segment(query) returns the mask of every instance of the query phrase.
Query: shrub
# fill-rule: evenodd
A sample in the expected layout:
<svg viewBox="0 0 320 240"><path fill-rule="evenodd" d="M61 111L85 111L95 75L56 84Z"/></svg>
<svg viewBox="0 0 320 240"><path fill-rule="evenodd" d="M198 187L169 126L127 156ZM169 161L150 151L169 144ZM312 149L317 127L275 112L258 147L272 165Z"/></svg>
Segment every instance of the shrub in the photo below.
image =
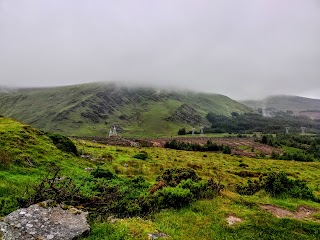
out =
<svg viewBox="0 0 320 240"><path fill-rule="evenodd" d="M174 139L172 141L168 142L165 143L164 147L178 150L195 151L222 151L227 154L230 154L231 152L231 147L222 145L219 145L209 140L203 145L198 144L194 143L190 143L180 142Z"/></svg>
<svg viewBox="0 0 320 240"><path fill-rule="evenodd" d="M165 184L169 186L175 187L176 186L183 180L191 179L193 181L197 181L201 179L199 178L194 170L190 168L171 168L173 169L168 169L160 176L157 179L158 183L160 181L164 181Z"/></svg>
<svg viewBox="0 0 320 240"><path fill-rule="evenodd" d="M257 192L263 189L274 197L290 197L311 200L316 201L316 198L306 184L306 183L300 180L293 180L289 178L286 173L282 172L278 173L273 172L269 174L264 179L260 176L259 180L252 181L250 180L247 181L247 185L242 186L237 184L236 190L239 194L252 195Z"/></svg>
<svg viewBox="0 0 320 240"><path fill-rule="evenodd" d="M106 170L98 168L95 171L91 172L91 175L95 178L103 178L109 180L115 178L115 176L110 170L106 169Z"/></svg>
<svg viewBox="0 0 320 240"><path fill-rule="evenodd" d="M17 201L15 197L13 196L10 197L2 199L0 199L0 216L4 216L12 212L18 208L19 206Z"/></svg>
<svg viewBox="0 0 320 240"><path fill-rule="evenodd" d="M264 185L259 178L259 181L256 180L252 181L251 182L250 178L247 182L247 185L238 185L236 186L236 190L239 194L244 195L252 195L257 192L263 189L264 189Z"/></svg>
<svg viewBox="0 0 320 240"><path fill-rule="evenodd" d="M132 157L138 159L142 160L146 160L148 158L148 154L145 152L141 152L137 154Z"/></svg>
<svg viewBox="0 0 320 240"><path fill-rule="evenodd" d="M185 128L181 128L180 130L179 128L178 135L186 135L186 129Z"/></svg>
<svg viewBox="0 0 320 240"><path fill-rule="evenodd" d="M231 147L229 146L223 146L223 151L221 151L225 154L231 154Z"/></svg>
<svg viewBox="0 0 320 240"><path fill-rule="evenodd" d="M177 186L185 189L189 189L195 199L212 198L215 194L214 190L209 186L208 182L201 181L195 182L190 179L186 180L184 180Z"/></svg>
<svg viewBox="0 0 320 240"><path fill-rule="evenodd" d="M185 189L178 187L166 187L156 192L156 193L153 198L154 203L157 207L162 208L180 208L189 204L194 200L193 195L189 189Z"/></svg>
<svg viewBox="0 0 320 240"><path fill-rule="evenodd" d="M72 154L78 155L78 152L76 147L72 141L68 138L62 135L54 133L55 134L47 133L47 135L53 142L53 143L56 147L62 151L69 153L74 153Z"/></svg>
<svg viewBox="0 0 320 240"><path fill-rule="evenodd" d="M287 175L283 172L279 172L281 173L272 173L267 176L265 180L265 190L273 196L289 196L295 198L307 199L314 200L315 198L311 190L307 187L306 183L300 180L295 180L289 179Z"/></svg>
<svg viewBox="0 0 320 240"><path fill-rule="evenodd" d="M7 151L3 150L0 150L0 168L6 169L10 164L11 162L11 158Z"/></svg>

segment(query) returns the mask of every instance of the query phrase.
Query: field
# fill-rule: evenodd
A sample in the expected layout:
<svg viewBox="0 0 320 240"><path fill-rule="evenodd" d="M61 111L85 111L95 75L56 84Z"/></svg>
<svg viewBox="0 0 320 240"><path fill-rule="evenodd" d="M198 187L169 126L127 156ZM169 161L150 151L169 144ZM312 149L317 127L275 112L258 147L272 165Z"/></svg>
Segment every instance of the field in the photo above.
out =
<svg viewBox="0 0 320 240"><path fill-rule="evenodd" d="M169 138L144 138L138 139L114 137L88 137L85 139L99 143L107 145L126 146L143 146L164 147L165 143L170 141L174 139L180 142L196 144L204 145L207 141L211 141L219 145L230 146L232 149L232 154L236 155L252 157L256 157L268 155L270 156L273 152L282 153L282 150L278 148L255 142L253 137L247 136L249 137L244 137L238 138L237 135L226 135L229 137L225 137L225 135L219 134L213 134L207 135L207 133L205 137L200 137L196 135L192 137L188 136L177 136Z"/></svg>
<svg viewBox="0 0 320 240"><path fill-rule="evenodd" d="M214 153L187 152L153 147L149 148L141 148L109 146L80 141L77 146L95 158L99 158L106 153L111 154L115 160L111 163L106 163L106 167L112 169L122 176L130 178L139 175L153 183L157 176L162 173L164 169L175 167L193 167L203 179L218 178L225 184L226 190L219 196L211 200L200 200L183 209L177 210L165 210L149 218L139 218L121 219L112 225L108 225L108 231L112 228L116 233L121 229L133 239L145 239L148 232L163 232L170 235L174 239L258 239L307 239L319 239L319 222L308 220L299 220L288 218L277 218L261 207L263 205L272 205L294 211L300 206L306 206L320 210L320 204L309 201L293 199L278 199L270 197L264 192L251 196L241 196L233 192L237 184L245 182L250 178L239 176L244 170L259 175L273 171L277 172L284 171L291 177L305 180L318 196L320 196L320 181L318 177L320 173L320 163L308 163L258 159ZM226 217L235 215L244 221L229 227ZM148 152L149 158L145 161L131 158L140 151ZM105 227L102 223L94 225L93 232L102 232ZM99 239L99 237L93 236L87 239ZM244 168L240 167L241 163L248 166ZM319 213L314 217L320 219Z"/></svg>
<svg viewBox="0 0 320 240"><path fill-rule="evenodd" d="M250 196L237 194L236 190L237 184L245 184L249 179L253 180L272 172L284 172L292 179L299 179L305 181L316 197L320 198L320 162L308 162L286 161L266 159L212 152L202 152L184 151L153 147L112 146L86 140L73 140L81 156L76 156L57 149L49 138L40 131L6 118L0 118L0 145L1 149L0 194L0 215L2 216L19 207L15 199L24 195L26 187L31 187L49 173L50 166L56 165L62 168L61 177L71 176L76 182L90 178L91 173L84 168L98 168L108 170L122 179L133 179L140 175L151 186L155 184L157 177L167 169L174 168L185 168L192 169L205 181L213 179L222 183L225 187L220 193L212 198L196 200L181 208L168 208L143 216L122 217L108 216L91 220L92 232L84 239L147 239L148 234L167 234L172 239L290 239L320 239L320 204L314 201L288 197L274 197L262 190ZM144 161L134 157L142 152L148 156ZM239 148L246 148L246 142L239 142Z"/></svg>

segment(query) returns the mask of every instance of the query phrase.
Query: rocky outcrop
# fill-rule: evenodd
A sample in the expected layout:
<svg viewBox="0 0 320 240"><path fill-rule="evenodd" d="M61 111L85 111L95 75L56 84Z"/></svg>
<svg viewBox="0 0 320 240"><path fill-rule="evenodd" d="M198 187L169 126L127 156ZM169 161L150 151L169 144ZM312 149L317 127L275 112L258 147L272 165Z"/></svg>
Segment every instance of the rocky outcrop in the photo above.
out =
<svg viewBox="0 0 320 240"><path fill-rule="evenodd" d="M20 240L24 239L33 240L67 240L76 239L88 233L90 229L87 220L87 213L69 206L57 205L50 201L32 205L28 208L19 209L4 217L0 223L0 240Z"/></svg>
<svg viewBox="0 0 320 240"><path fill-rule="evenodd" d="M202 122L202 118L196 110L192 107L186 104L182 104L172 115L166 118L165 119L165 120L170 121L185 123L196 126L197 125L198 125Z"/></svg>

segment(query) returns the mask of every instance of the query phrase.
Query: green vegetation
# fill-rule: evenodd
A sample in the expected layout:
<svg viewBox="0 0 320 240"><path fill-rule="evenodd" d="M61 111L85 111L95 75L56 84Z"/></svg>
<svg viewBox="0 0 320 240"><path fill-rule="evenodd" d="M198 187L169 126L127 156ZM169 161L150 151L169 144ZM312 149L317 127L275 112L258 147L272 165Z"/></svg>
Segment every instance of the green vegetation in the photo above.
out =
<svg viewBox="0 0 320 240"><path fill-rule="evenodd" d="M139 153L134 155L133 158L144 160L146 160L148 158L148 154L145 152L143 151Z"/></svg>
<svg viewBox="0 0 320 240"><path fill-rule="evenodd" d="M271 154L271 158L276 159L301 161L306 162L319 161L320 153L320 139L319 135L308 135L286 134L278 134L276 135L263 135L259 138L260 137L255 137L255 141L271 146L276 147L281 147L284 151L284 153L280 155L280 154L274 152Z"/></svg>
<svg viewBox="0 0 320 240"><path fill-rule="evenodd" d="M170 239L292 239L319 239L320 230L319 219L320 204L316 201L320 196L320 162L306 162L259 159L213 152L189 151L155 147L142 148L132 147L108 146L82 140L73 141L79 151L86 156L90 155L89 159L83 158L57 148L49 137L40 131L6 118L0 118L0 147L1 151L0 192L0 216L4 216L24 204L26 205L48 197L86 209L90 212L91 233L86 239L146 239L148 233L163 232L170 235ZM262 209L260 205L270 205L293 211L302 205L319 211L305 219L279 218ZM264 182L264 187L250 195L237 194L237 186L246 186L248 179L252 182ZM235 215L243 220L229 227L226 217ZM149 157L143 160L132 157L144 153ZM50 191L52 180L54 185L58 191ZM93 171L85 171L85 168L93 168Z"/></svg>
<svg viewBox="0 0 320 240"><path fill-rule="evenodd" d="M7 93L0 93L0 114L11 117L32 125L44 131L61 133L70 136L108 136L110 127L115 124L119 133L123 136L138 137L167 136L176 135L176 130L182 125L186 127L199 126L202 122L206 122L205 116L209 111L213 111L217 114L228 115L235 111L241 113L250 111L249 108L225 96L216 94L205 94L189 92L178 92L145 88L130 88L100 83L102 84L86 84L63 87L51 88L27 89L19 90Z"/></svg>
<svg viewBox="0 0 320 240"><path fill-rule="evenodd" d="M234 114L230 117L210 112L206 115L207 120L211 123L211 128L206 128L205 131L207 133L222 133L226 132L231 133L249 133L260 132L269 134L276 133L285 133L285 127L291 127L290 130L293 133L300 133L300 127L304 126L308 128L308 132L313 133L320 133L320 122L315 120L304 117L293 116L289 114L284 112L280 112L276 113L274 117L265 117L258 113L254 113Z"/></svg>
<svg viewBox="0 0 320 240"><path fill-rule="evenodd" d="M208 140L206 144L202 145L193 143L190 143L180 142L174 139L174 140L165 143L164 147L178 150L195 151L220 151L226 154L231 154L231 149L229 146L219 145L215 143L214 143L210 140Z"/></svg>
<svg viewBox="0 0 320 240"><path fill-rule="evenodd" d="M0 215L4 215L9 213L19 207L17 199L19 196L23 196L26 188L31 184L37 182L41 178L48 174L48 170L55 166L61 167L63 174L76 174L82 171L83 166L92 166L92 164L87 163L78 158L74 154L70 154L60 150L54 145L52 140L43 132L7 118L0 118Z"/></svg>
<svg viewBox="0 0 320 240"><path fill-rule="evenodd" d="M60 134L57 134L47 133L47 136L52 140L54 145L59 149L63 151L68 153L72 153L76 155L78 155L78 152L76 147L72 141L68 138Z"/></svg>
<svg viewBox="0 0 320 240"><path fill-rule="evenodd" d="M272 172L267 175L267 177L263 178L260 176L258 181L256 180L253 182L249 179L246 186L238 185L236 189L238 193L242 194L251 195L263 189L268 193L275 197L290 197L295 198L306 199L320 202L320 199L316 199L316 198L312 192L307 186L306 183L300 180L293 180L289 178L284 172L276 173Z"/></svg>

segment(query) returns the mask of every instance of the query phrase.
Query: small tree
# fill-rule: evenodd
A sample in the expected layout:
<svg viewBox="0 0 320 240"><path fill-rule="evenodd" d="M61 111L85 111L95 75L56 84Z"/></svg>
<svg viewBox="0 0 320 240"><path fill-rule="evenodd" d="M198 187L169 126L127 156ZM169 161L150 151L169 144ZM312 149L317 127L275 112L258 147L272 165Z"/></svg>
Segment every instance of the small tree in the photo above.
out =
<svg viewBox="0 0 320 240"><path fill-rule="evenodd" d="M181 128L180 130L179 128L178 135L186 135L186 129L185 128Z"/></svg>

